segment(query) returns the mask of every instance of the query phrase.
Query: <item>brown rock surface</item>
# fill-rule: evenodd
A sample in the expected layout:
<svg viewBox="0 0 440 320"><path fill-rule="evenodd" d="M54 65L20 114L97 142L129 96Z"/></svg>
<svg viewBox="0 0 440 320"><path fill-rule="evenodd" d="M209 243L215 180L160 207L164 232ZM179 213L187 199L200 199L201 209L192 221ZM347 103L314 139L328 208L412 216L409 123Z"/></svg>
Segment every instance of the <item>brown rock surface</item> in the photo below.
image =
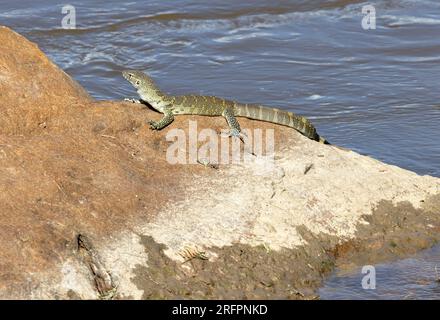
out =
<svg viewBox="0 0 440 320"><path fill-rule="evenodd" d="M352 261L365 261L374 253L374 261L396 257L433 244L439 237L440 182L438 178L423 176L335 147L322 145L309 140L290 129L256 121L240 120L243 128L275 129L275 161L262 157L252 157L250 161L235 165L223 165L217 170L197 164L173 165L167 162L166 154L169 144L165 137L172 128L182 128L188 132L188 119L197 121L198 128L225 129L224 118L191 117L179 116L170 127L160 132L153 132L144 124L147 119L160 119L160 115L141 106L122 102L96 102L73 80L50 61L34 44L7 28L0 27L0 241L0 298L64 298L129 297L133 298L194 297L296 298L303 296L296 289L307 290L318 285L323 274L331 270L334 260L349 256ZM193 252L195 259L183 264L185 252ZM393 241L392 251L387 241Z"/></svg>

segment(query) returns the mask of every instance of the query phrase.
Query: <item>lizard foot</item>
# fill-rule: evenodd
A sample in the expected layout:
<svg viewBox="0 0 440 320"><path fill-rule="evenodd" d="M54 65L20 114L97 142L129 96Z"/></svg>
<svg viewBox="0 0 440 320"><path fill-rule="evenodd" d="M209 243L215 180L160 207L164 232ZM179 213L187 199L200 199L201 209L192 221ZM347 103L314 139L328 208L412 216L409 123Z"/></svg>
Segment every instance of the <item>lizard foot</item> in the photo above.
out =
<svg viewBox="0 0 440 320"><path fill-rule="evenodd" d="M159 126L158 122L150 120L149 122L148 120L148 123L150 127L150 129L155 130L159 130Z"/></svg>
<svg viewBox="0 0 440 320"><path fill-rule="evenodd" d="M125 98L124 101L129 102L140 104L142 103L139 99L129 98Z"/></svg>
<svg viewBox="0 0 440 320"><path fill-rule="evenodd" d="M244 144L247 137L242 131L241 133L238 129L232 128L234 129L230 129L229 132L222 134L223 135L227 137L234 137L239 138Z"/></svg>

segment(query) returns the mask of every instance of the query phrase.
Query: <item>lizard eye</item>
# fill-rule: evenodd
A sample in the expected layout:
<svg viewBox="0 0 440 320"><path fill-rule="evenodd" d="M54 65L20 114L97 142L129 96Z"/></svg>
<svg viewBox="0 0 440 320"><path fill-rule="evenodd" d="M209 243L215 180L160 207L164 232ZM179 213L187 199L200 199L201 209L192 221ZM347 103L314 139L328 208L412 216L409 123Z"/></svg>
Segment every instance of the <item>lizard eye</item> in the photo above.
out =
<svg viewBox="0 0 440 320"><path fill-rule="evenodd" d="M136 85L139 85L140 83L139 79L137 82L136 80Z"/></svg>

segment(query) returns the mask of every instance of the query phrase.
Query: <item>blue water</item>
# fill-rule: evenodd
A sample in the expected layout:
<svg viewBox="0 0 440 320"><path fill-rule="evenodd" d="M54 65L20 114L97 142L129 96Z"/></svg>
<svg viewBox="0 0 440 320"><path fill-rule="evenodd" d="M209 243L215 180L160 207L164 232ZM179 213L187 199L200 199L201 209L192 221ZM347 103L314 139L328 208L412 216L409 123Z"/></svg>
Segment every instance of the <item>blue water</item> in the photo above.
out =
<svg viewBox="0 0 440 320"><path fill-rule="evenodd" d="M336 271L334 275L327 280L324 287L320 289L319 294L321 299L354 299L358 300L371 299L440 299L440 245L420 253L410 258L385 264L381 264L375 265L375 288L366 289L362 285L363 277L371 275L370 271L362 273L362 268L360 267L348 272ZM367 284L373 284L370 280Z"/></svg>

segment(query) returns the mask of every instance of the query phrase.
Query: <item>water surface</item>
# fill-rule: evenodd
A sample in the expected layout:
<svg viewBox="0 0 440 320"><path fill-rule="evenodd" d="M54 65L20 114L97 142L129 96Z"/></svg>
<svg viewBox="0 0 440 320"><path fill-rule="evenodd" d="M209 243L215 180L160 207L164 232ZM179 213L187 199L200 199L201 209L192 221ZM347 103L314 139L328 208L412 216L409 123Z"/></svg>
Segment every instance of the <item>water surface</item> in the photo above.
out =
<svg viewBox="0 0 440 320"><path fill-rule="evenodd" d="M375 266L376 278L375 289L364 290L362 286L362 279L367 273L362 273L362 268L358 268L347 273L337 270L329 280L327 280L325 286L319 290L320 299L354 299L358 300L371 299L419 299L436 300L440 299L440 245L431 249L426 250L410 258L385 264L380 264Z"/></svg>

